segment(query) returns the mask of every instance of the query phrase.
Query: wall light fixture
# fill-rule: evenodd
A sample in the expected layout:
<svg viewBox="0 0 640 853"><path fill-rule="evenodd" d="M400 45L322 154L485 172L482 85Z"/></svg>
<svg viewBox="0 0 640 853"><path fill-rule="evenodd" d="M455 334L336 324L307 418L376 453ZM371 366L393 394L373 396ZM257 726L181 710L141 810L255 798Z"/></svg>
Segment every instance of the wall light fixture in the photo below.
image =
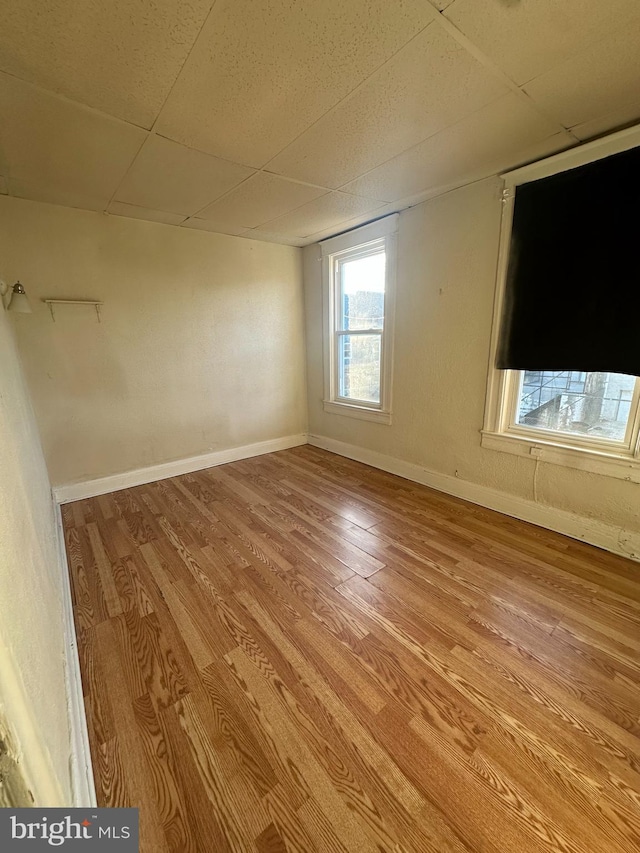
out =
<svg viewBox="0 0 640 853"><path fill-rule="evenodd" d="M4 307L9 311L14 311L20 313L32 313L32 309L30 303L23 285L18 280L13 286L10 291L10 295L8 300L5 305L4 295L10 290L5 282L0 281L0 293Z"/></svg>

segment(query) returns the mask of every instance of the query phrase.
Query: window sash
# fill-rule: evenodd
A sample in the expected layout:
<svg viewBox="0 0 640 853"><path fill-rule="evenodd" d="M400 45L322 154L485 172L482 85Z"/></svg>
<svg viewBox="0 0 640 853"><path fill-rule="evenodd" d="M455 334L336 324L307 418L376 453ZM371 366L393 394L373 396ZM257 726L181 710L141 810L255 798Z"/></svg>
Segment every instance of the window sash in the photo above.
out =
<svg viewBox="0 0 640 853"><path fill-rule="evenodd" d="M360 247L342 254L335 262L335 307L336 311L335 320L335 331L348 331L345 321L344 308L344 289L343 268L347 263L381 255L385 258L385 286L387 281L386 266L388 259L384 239L369 246ZM386 308L386 287L383 293L383 313L381 326L373 328L377 331L384 331ZM350 331L356 332L361 330L354 329Z"/></svg>
<svg viewBox="0 0 640 853"><path fill-rule="evenodd" d="M595 451L622 453L635 457L640 456L640 378L635 379L633 392L630 404L630 412L623 440L609 439L575 433L524 425L517 422L517 416L524 373L524 371L505 371L505 385L502 397L502 428L500 432L530 438L533 442L537 438L549 442L576 447L589 448Z"/></svg>
<svg viewBox="0 0 640 853"><path fill-rule="evenodd" d="M374 409L381 409L384 398L384 390L383 386L384 376L383 366L384 362L384 335L382 329L366 329L364 330L336 330L334 337L334 360L335 374L334 378L335 400L345 403L349 403ZM379 395L379 402L368 400L353 396L345 396L338 393L341 386L341 374L344 369L341 356L341 338L348 336L366 336L378 336L380 340L379 350L380 354L378 361Z"/></svg>

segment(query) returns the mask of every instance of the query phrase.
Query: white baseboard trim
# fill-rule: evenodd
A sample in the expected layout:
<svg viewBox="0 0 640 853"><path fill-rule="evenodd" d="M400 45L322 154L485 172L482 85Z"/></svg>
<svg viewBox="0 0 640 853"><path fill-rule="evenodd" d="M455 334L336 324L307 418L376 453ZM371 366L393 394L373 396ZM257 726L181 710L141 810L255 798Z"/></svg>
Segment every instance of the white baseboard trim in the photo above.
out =
<svg viewBox="0 0 640 853"><path fill-rule="evenodd" d="M307 434L298 434L182 459L104 477L53 487L54 500L61 504L96 496L208 468L305 444L307 444Z"/></svg>
<svg viewBox="0 0 640 853"><path fill-rule="evenodd" d="M380 453L322 436L310 434L307 439L309 444L388 472L437 490L588 543L611 552L640 561L640 534L595 520L518 497L484 486L441 473Z"/></svg>
<svg viewBox="0 0 640 853"><path fill-rule="evenodd" d="M70 772L73 797L72 807L92 807L97 805L84 702L73 610L69 571L66 553L60 505L54 501L60 565L65 645L65 658L64 662L71 751L70 762Z"/></svg>

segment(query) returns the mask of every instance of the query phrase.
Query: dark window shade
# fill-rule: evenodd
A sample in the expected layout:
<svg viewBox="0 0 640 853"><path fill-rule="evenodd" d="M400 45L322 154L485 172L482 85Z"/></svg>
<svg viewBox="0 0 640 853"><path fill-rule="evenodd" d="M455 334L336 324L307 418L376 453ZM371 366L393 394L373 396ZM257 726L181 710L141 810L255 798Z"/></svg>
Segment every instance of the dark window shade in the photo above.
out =
<svg viewBox="0 0 640 853"><path fill-rule="evenodd" d="M599 371L640 375L640 147L552 176L517 187L497 367L502 369Z"/></svg>

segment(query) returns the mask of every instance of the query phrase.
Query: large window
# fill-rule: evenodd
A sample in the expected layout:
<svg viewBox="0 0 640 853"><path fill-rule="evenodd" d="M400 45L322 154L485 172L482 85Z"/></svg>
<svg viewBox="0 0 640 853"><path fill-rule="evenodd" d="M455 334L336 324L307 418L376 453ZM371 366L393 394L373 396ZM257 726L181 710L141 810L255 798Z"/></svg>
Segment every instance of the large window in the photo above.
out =
<svg viewBox="0 0 640 853"><path fill-rule="evenodd" d="M500 418L494 433L526 443L535 443L539 451L533 455L544 456L544 447L550 444L603 454L636 458L639 450L638 443L640 380L631 375L604 372L550 371L504 371Z"/></svg>
<svg viewBox="0 0 640 853"><path fill-rule="evenodd" d="M597 320L586 328L582 321L587 314L579 299L591 299L586 288L583 294L577 289L574 297L555 300L530 297L525 320L522 316L522 302L514 308L513 279L510 264L513 252L519 253L518 262L523 265L521 233L512 240L512 228L519 187L562 173L631 149L640 143L640 132L631 129L504 175L503 215L491 358L482 446L640 482L640 379L630 373L598 371L583 362L614 360L598 339ZM567 356L575 369L498 369L505 317L513 317L519 308L521 315L509 328L511 359L544 361L547 331L562 343L577 339L577 350L571 349ZM628 284L603 280L601 293L606 307L607 292L613 300ZM534 356L520 356L514 329L524 329L528 350L540 353ZM561 361L554 346L549 346L550 361ZM525 368L527 364L517 363L500 366ZM616 248L607 244L603 250L610 252Z"/></svg>
<svg viewBox="0 0 640 853"><path fill-rule="evenodd" d="M640 379L630 375L603 372L557 371L524 371L506 370L491 372L485 427L482 434L482 445L491 449L538 458L544 461L640 482Z"/></svg>
<svg viewBox="0 0 640 853"><path fill-rule="evenodd" d="M325 411L387 423L391 417L391 375L395 249L396 216L392 216L322 243L324 266L325 326Z"/></svg>

